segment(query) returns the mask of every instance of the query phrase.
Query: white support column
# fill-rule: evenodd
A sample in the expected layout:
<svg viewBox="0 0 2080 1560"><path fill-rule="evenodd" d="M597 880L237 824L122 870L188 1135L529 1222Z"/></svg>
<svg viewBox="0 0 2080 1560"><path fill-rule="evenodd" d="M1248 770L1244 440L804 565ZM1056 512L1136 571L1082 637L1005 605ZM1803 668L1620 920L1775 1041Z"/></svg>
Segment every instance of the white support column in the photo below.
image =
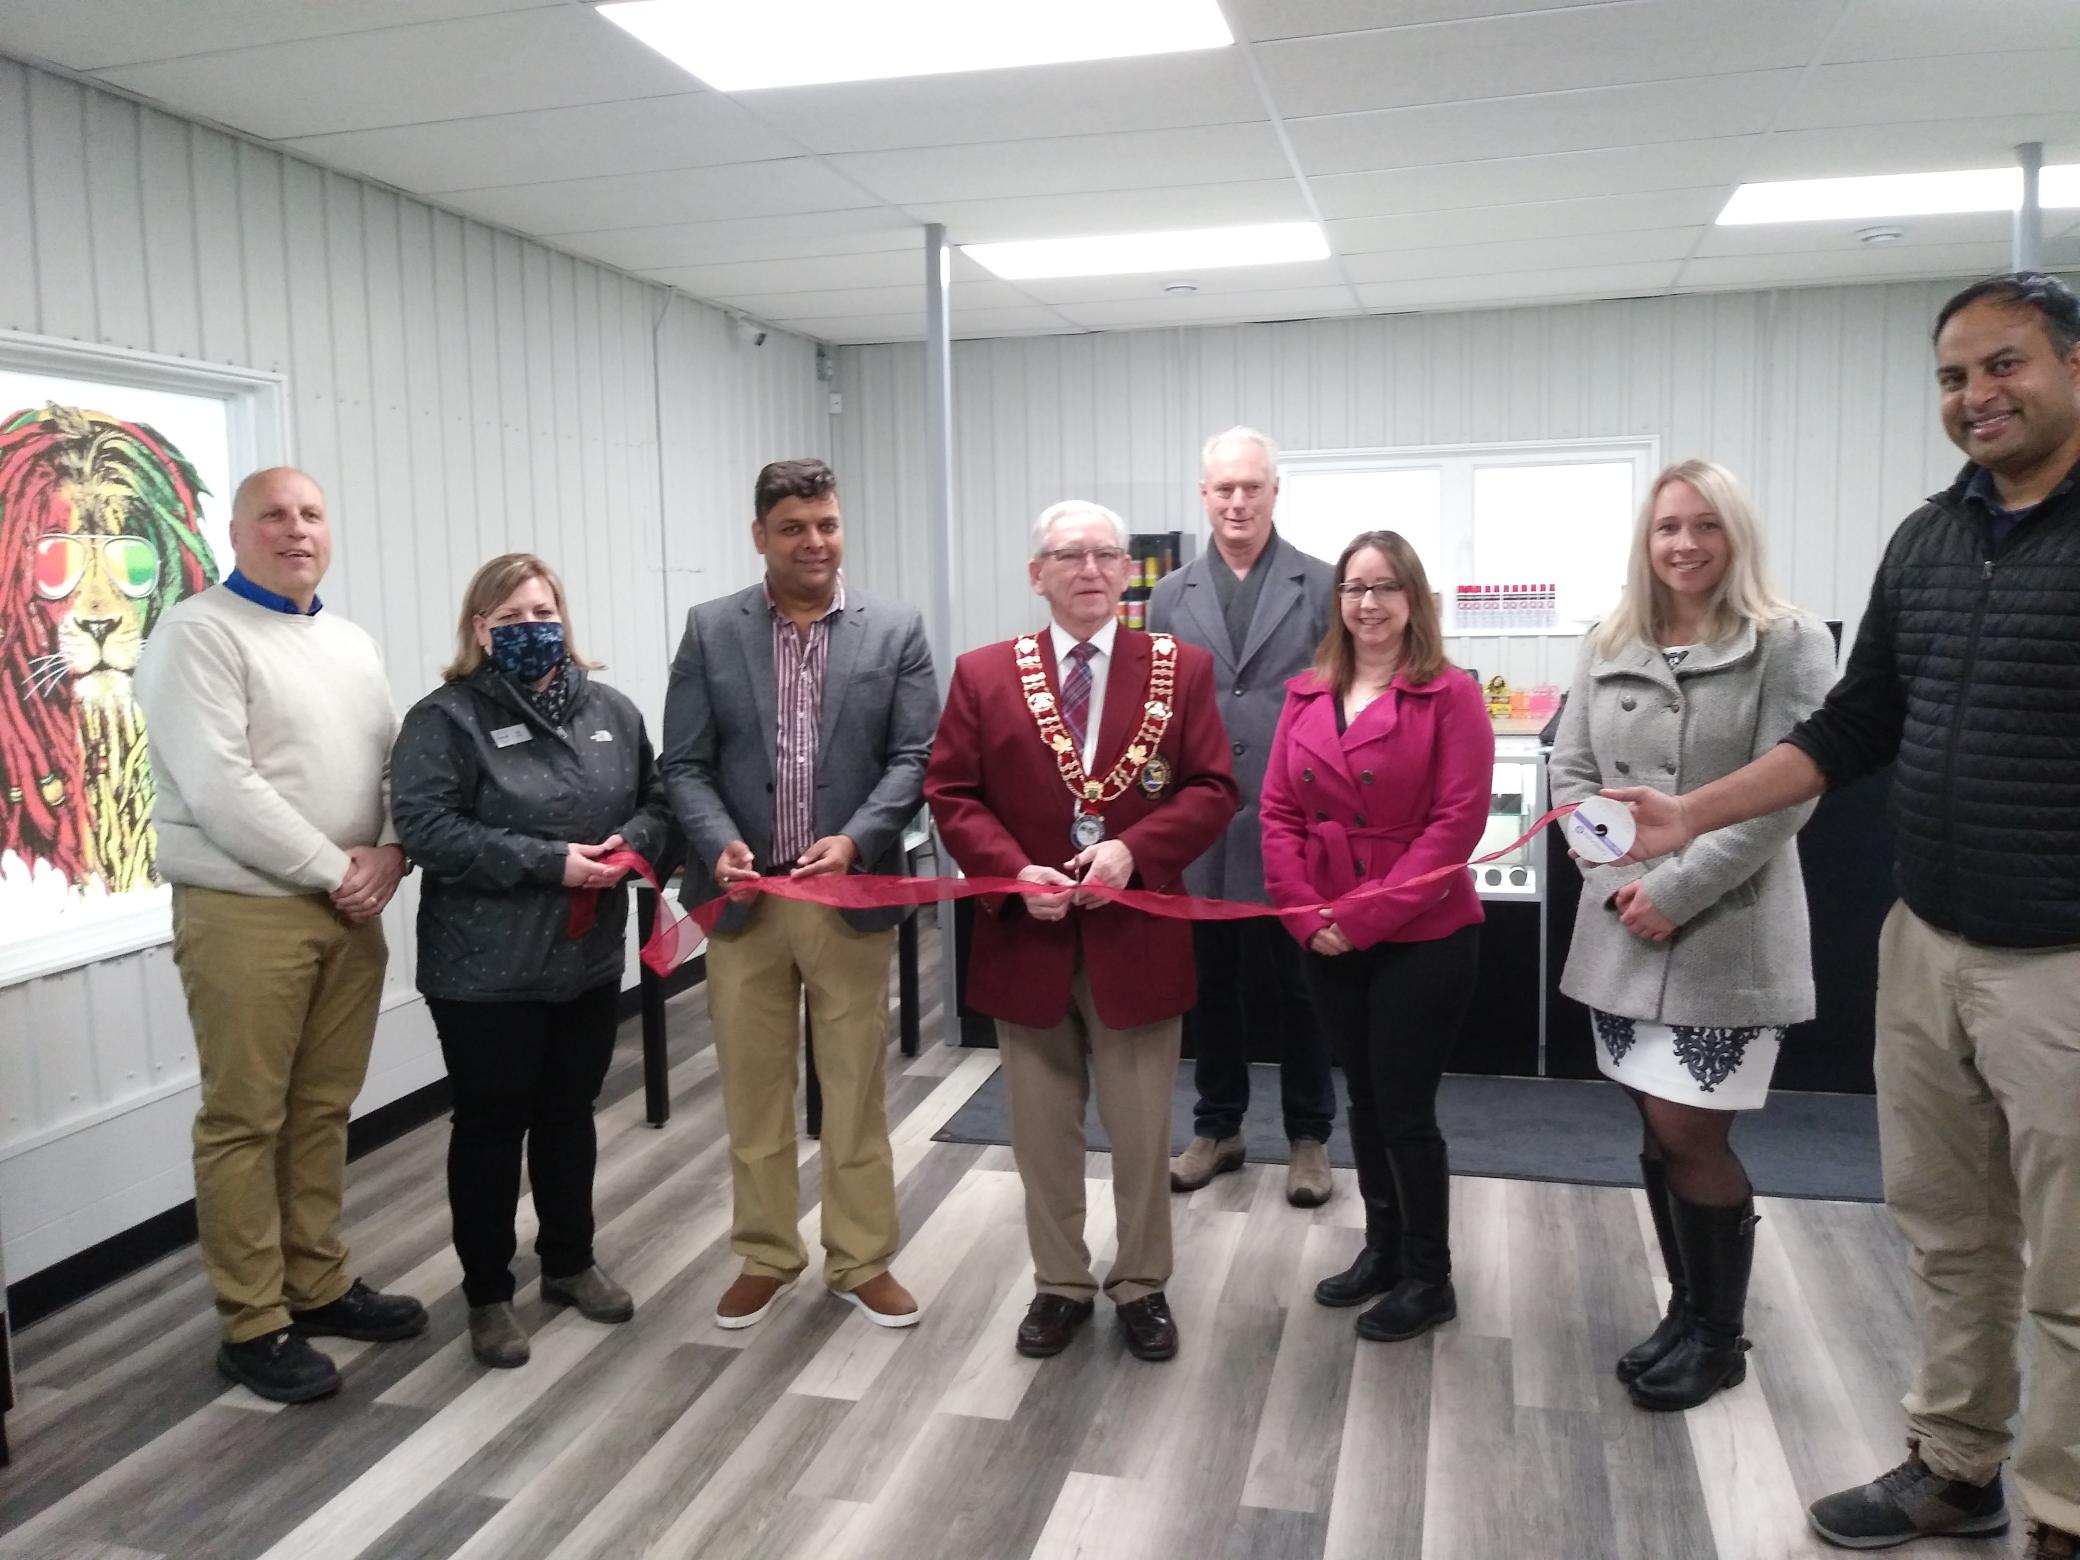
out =
<svg viewBox="0 0 2080 1560"><path fill-rule="evenodd" d="M2042 142L2018 144L2016 151L2022 174L2021 198L2015 212L2013 236L2012 269L2018 271L2034 271L2040 269L2042 262L2042 221L2040 199L2040 177L2043 158Z"/></svg>
<svg viewBox="0 0 2080 1560"><path fill-rule="evenodd" d="M942 702L949 683L957 650L953 607L957 541L952 504L953 489L950 333L950 250L943 225L930 224L925 231L926 311L926 425L925 436L927 519L932 555L929 625ZM959 1044L960 1033L957 991L958 966L953 903L944 901L938 906L944 1044ZM936 856L938 870L945 872L950 864L942 851Z"/></svg>

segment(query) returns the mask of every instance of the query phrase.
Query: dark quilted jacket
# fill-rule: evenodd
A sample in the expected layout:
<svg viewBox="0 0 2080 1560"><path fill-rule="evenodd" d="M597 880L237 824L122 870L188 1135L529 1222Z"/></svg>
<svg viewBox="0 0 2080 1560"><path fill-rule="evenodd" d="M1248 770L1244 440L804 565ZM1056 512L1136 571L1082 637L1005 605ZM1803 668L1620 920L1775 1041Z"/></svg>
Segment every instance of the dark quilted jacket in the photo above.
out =
<svg viewBox="0 0 2080 1560"><path fill-rule="evenodd" d="M1897 837L1896 887L1908 907L1927 922L1977 943L2022 948L2080 944L2080 468L2075 471L1990 554L1981 510L1964 500L1969 469L1950 490L1934 496L1898 529L1887 549L1846 670L1824 706L1787 739L1811 755L1833 786L1897 759L1891 806Z"/></svg>

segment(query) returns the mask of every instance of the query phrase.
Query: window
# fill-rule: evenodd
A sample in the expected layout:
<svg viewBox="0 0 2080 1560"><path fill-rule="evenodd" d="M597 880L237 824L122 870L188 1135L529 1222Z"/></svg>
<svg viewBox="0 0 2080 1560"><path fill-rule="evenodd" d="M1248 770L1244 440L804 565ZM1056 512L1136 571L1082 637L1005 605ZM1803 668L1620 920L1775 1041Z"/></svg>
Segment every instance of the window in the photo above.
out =
<svg viewBox="0 0 2080 1560"><path fill-rule="evenodd" d="M1353 535L1373 528L1399 531L1416 550L1443 605L1448 634L1577 632L1610 610L1622 590L1633 521L1659 463L1656 440L1619 440L1590 443L1464 446L1433 449L1287 453L1280 460L1279 530L1299 548L1333 563Z"/></svg>

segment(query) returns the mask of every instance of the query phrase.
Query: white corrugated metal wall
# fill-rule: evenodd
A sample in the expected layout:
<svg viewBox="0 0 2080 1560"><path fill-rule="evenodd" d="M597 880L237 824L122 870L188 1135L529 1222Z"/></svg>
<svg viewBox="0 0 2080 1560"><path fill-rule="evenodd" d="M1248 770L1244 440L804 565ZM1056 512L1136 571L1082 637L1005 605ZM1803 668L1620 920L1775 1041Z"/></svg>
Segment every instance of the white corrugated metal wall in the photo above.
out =
<svg viewBox="0 0 2080 1560"><path fill-rule="evenodd" d="M1025 529L1042 506L1065 496L1089 497L1119 510L1136 530L1199 529L1197 450L1205 435L1240 422L1261 428L1292 450L1657 435L1665 461L1702 453L1726 462L1750 483L1763 510L1774 574L1797 602L1854 625L1885 537L1924 494L1948 482L1960 459L1938 427L1927 328L1950 283L1651 298L1558 307L957 343L954 350L956 511L960 540L956 641L966 647L1014 632L1038 620L1025 578ZM921 348L898 345L839 348L838 455L860 578L867 584L924 600L929 572L922 535ZM1453 641L1460 661L1522 681L1566 681L1575 643L1571 635Z"/></svg>
<svg viewBox="0 0 2080 1560"><path fill-rule="evenodd" d="M758 464L783 455L829 454L830 424L810 342L775 332L761 348L738 342L725 316L639 280L45 72L0 59L0 328L271 370L287 376L295 458L326 486L338 533L327 603L369 629L383 646L400 709L431 687L449 651L463 582L485 557L518 547L542 552L565 574L580 640L656 724L678 621L690 604L753 577L748 490ZM185 1136L193 1108L193 1044L169 953L163 947L0 990L0 1189L8 1274L16 1280L190 1196ZM363 1110L440 1076L439 1054L411 985L411 883L388 916L392 978Z"/></svg>

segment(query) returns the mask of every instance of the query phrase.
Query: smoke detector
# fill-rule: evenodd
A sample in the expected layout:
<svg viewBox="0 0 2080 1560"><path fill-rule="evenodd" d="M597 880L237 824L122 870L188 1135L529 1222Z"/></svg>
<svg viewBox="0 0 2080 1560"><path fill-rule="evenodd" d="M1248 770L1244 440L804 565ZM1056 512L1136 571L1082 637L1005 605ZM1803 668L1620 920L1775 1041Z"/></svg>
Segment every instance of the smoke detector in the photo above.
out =
<svg viewBox="0 0 2080 1560"><path fill-rule="evenodd" d="M1862 228L1856 231L1855 236L1861 244L1874 246L1894 244L1903 241L1906 235L1906 230L1900 226L1882 225Z"/></svg>
<svg viewBox="0 0 2080 1560"><path fill-rule="evenodd" d="M1199 285L1193 280L1173 280L1164 284L1162 289L1165 294L1173 296L1187 296L1195 294L1199 291Z"/></svg>

